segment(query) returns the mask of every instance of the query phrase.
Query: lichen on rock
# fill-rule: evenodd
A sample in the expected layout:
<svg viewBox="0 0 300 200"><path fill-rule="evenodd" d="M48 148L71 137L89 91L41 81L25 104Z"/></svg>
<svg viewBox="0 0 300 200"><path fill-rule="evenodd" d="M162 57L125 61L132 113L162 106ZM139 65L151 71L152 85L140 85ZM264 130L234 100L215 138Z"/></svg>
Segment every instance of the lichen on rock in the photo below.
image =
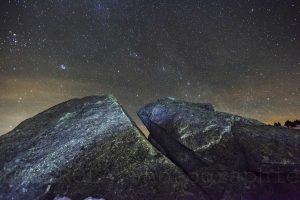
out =
<svg viewBox="0 0 300 200"><path fill-rule="evenodd" d="M162 98L145 106L139 110L138 114L141 119L150 132L149 141L181 168L185 171L196 184L206 190L211 199L296 199L300 194L300 175L299 171L300 163L300 131L268 126L256 120L216 111L211 104L186 102L172 98ZM292 174L297 177L295 182L286 179ZM278 181L278 176L281 176L282 180Z"/></svg>
<svg viewBox="0 0 300 200"><path fill-rule="evenodd" d="M164 199L168 197L181 199L201 197L202 193L196 185L175 165L149 143L113 96L106 96L98 97L94 96L80 99L74 99L53 107L25 121L9 133L0 137L0 199L20 199L24 200L64 198L77 199L85 199L89 197L96 199Z"/></svg>

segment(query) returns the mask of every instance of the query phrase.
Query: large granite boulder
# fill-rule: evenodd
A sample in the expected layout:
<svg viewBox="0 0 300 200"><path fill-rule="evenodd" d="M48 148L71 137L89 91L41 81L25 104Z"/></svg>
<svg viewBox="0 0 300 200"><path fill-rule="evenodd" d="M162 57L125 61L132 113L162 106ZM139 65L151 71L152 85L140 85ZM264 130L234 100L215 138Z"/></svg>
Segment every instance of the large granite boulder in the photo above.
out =
<svg viewBox="0 0 300 200"><path fill-rule="evenodd" d="M163 98L140 109L138 114L141 119L150 132L149 141L181 168L184 170L197 185L206 191L210 199L297 199L300 195L300 131L268 126L256 120L244 118L234 115L215 111L214 107L210 104L191 103L170 98Z"/></svg>
<svg viewBox="0 0 300 200"><path fill-rule="evenodd" d="M81 99L75 99L58 105L25 121L9 133L0 137L0 199L28 200L37 199L71 199L92 199L88 197L100 199L208 199L198 186L191 181L180 169L151 145L112 96L103 96L101 97L88 97Z"/></svg>

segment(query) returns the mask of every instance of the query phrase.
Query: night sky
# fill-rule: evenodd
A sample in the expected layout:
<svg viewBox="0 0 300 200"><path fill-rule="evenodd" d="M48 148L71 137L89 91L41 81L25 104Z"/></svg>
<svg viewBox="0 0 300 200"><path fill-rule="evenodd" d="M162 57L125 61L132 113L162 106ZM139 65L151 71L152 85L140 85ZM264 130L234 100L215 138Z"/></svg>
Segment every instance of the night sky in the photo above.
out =
<svg viewBox="0 0 300 200"><path fill-rule="evenodd" d="M94 95L113 94L135 119L137 119L135 112L144 104L164 96L171 96L195 102L209 102L214 104L218 110L255 118L267 123L278 121L293 120L300 117L300 2L295 0L139 0L9 0L0 0L0 134L6 133L22 121L58 103L73 98Z"/></svg>

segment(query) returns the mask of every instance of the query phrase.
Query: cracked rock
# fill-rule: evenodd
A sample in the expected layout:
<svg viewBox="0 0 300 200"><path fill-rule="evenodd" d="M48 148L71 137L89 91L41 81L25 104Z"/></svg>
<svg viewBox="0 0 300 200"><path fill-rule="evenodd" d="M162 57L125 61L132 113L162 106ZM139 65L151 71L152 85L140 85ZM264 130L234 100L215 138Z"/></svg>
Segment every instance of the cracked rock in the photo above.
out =
<svg viewBox="0 0 300 200"><path fill-rule="evenodd" d="M51 108L23 122L11 132L0 137L0 199L20 199L24 200L41 199L87 199L91 198L96 199L206 199L205 195L194 182L189 179L181 170L149 143L136 126L127 115L113 96L103 96L101 97L86 97L82 99L74 99Z"/></svg>
<svg viewBox="0 0 300 200"><path fill-rule="evenodd" d="M227 113L217 112L211 104L193 103L177 100L173 98L164 98L156 101L145 106L139 110L138 114L141 119L150 132L149 141L178 166L183 169L198 186L208 193L209 199L297 199L300 195L300 131L283 128L268 126L256 120L245 118Z"/></svg>

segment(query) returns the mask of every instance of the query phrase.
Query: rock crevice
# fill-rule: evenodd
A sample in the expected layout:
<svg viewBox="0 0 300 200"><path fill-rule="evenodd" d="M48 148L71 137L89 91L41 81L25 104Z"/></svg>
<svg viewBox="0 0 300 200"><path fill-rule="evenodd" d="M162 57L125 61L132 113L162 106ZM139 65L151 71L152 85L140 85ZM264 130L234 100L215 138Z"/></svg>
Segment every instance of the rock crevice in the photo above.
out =
<svg viewBox="0 0 300 200"><path fill-rule="evenodd" d="M300 151L300 133L299 131L265 125L259 121L225 113L219 112L214 109L207 109L207 107L212 108L214 106L202 106L210 104L199 104L191 103L170 98L164 98L156 101L145 106L139 110L138 114L141 119L150 132L149 141L160 148L172 161L185 171L196 184L203 187L212 199L296 199L300 194L300 175L299 171ZM287 180L290 175L296 176L296 181ZM179 149L177 146L181 146L184 151ZM277 180L280 175L282 180ZM210 180L205 179L209 176Z"/></svg>
<svg viewBox="0 0 300 200"><path fill-rule="evenodd" d="M150 144L113 96L103 96L101 97L89 97L71 100L53 107L25 121L9 133L0 137L0 199L6 199L10 200L17 199L27 200L38 199L52 199L65 196L71 199L85 199L89 197L109 199L205 199L205 194L175 165L166 157Z"/></svg>
<svg viewBox="0 0 300 200"><path fill-rule="evenodd" d="M109 95L100 97L94 96L71 100L55 106L23 122L11 132L0 137L0 199L20 199L24 200L41 199L56 199L63 197L75 200L93 197L97 199L134 199L219 200L287 199L296 200L300 195L300 135L299 131L265 125L259 121L216 111L213 105L202 103L192 103L178 100L169 97L160 99L141 108L138 114L150 133L148 140L143 134L114 97Z"/></svg>

